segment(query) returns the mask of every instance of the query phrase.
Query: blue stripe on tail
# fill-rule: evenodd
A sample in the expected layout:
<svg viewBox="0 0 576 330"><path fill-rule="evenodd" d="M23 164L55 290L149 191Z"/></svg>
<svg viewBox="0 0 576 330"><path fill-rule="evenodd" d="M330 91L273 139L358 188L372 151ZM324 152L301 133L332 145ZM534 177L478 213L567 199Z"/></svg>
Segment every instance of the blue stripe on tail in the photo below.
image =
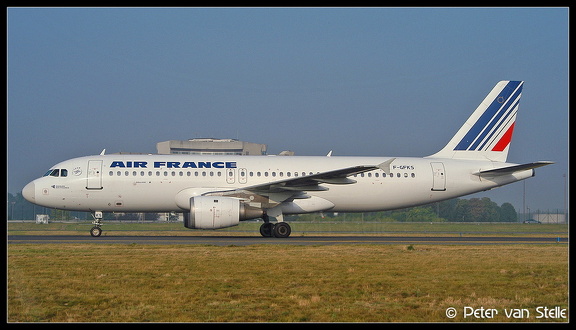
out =
<svg viewBox="0 0 576 330"><path fill-rule="evenodd" d="M454 150L475 150L481 142L491 130L499 121L502 116L508 116L511 112L507 111L515 102L522 90L522 81L510 81L499 94L457 145Z"/></svg>

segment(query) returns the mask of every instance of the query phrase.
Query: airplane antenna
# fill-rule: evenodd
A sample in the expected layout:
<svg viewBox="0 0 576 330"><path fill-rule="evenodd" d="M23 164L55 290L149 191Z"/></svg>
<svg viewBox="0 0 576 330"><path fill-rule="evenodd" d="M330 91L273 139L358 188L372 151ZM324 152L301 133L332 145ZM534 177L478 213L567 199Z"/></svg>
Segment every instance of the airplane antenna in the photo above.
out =
<svg viewBox="0 0 576 330"><path fill-rule="evenodd" d="M105 153L106 149L104 148L100 154L101 155L105 155Z"/></svg>

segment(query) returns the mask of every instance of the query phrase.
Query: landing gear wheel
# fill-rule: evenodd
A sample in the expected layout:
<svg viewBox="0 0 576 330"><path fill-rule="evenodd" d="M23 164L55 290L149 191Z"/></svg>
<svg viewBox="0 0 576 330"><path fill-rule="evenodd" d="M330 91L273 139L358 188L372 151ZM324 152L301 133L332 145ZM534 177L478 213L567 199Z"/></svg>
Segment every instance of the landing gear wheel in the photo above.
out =
<svg viewBox="0 0 576 330"><path fill-rule="evenodd" d="M90 233L92 237L99 237L101 235L102 231L101 227L95 226L91 228Z"/></svg>
<svg viewBox="0 0 576 330"><path fill-rule="evenodd" d="M94 211L92 214L94 221L91 223L95 226L91 228L90 233L92 237L99 237L102 233L101 225L102 225L101 221L103 217L103 215L102 211Z"/></svg>
<svg viewBox="0 0 576 330"><path fill-rule="evenodd" d="M273 235L274 224L268 222L263 224L260 227L260 234L264 237L272 237Z"/></svg>
<svg viewBox="0 0 576 330"><path fill-rule="evenodd" d="M273 232L274 237L281 238L288 238L291 233L291 228L289 224L285 222L278 222L274 227L272 232Z"/></svg>

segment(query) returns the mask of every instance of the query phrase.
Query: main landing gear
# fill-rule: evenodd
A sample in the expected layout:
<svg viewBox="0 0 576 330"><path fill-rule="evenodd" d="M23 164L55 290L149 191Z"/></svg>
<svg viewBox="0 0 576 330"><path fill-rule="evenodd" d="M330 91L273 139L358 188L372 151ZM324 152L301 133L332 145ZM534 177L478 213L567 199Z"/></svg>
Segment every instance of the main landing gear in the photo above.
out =
<svg viewBox="0 0 576 330"><path fill-rule="evenodd" d="M91 223L95 226L90 229L90 233L92 237L99 237L102 233L101 225L102 226L101 220L103 216L102 217L102 212L98 211L97 211L93 213L94 221Z"/></svg>
<svg viewBox="0 0 576 330"><path fill-rule="evenodd" d="M285 222L279 222L275 224L270 222L269 221L269 216L266 214L263 215L264 224L261 225L260 230L260 234L264 237L288 238L291 233L291 228L289 224Z"/></svg>

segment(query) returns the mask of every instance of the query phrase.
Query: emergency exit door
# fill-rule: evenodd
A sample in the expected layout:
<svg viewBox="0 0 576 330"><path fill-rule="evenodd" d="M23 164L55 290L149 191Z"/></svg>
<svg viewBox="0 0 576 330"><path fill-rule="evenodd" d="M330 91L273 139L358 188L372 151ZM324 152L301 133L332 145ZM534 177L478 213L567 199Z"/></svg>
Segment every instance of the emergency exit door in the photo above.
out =
<svg viewBox="0 0 576 330"><path fill-rule="evenodd" d="M231 168L227 169L226 170L226 180L228 184L232 184L235 183L235 169Z"/></svg>

